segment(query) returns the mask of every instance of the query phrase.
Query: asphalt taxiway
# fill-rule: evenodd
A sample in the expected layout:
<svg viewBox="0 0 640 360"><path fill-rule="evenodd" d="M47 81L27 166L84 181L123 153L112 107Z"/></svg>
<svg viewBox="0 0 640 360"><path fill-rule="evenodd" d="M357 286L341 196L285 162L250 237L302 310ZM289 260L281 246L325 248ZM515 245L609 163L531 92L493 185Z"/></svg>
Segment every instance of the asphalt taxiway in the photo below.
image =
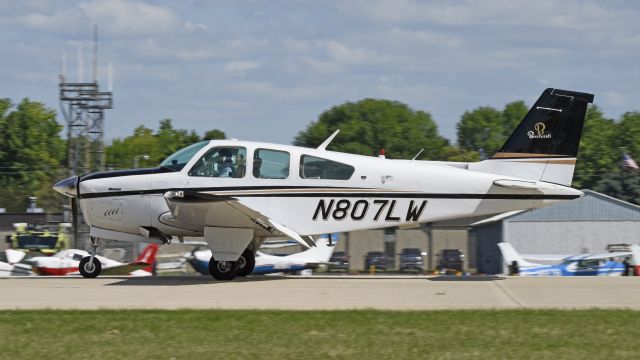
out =
<svg viewBox="0 0 640 360"><path fill-rule="evenodd" d="M0 309L178 309L182 308L207 309L374 309L397 310L474 309L539 308L624 308L640 310L640 277L556 277L536 278L514 277L434 277L412 276L313 276L309 277L275 276L250 277L229 282L219 282L207 277L186 276L182 277L150 277L144 278L102 277L95 279L72 277L22 277L0 278Z"/></svg>

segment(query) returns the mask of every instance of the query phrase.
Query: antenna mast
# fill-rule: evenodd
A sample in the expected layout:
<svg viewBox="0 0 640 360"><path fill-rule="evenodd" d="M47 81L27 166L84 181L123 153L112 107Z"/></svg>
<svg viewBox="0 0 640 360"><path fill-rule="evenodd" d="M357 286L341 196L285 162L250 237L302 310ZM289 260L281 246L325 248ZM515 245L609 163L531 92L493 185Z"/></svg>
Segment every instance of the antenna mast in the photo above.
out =
<svg viewBox="0 0 640 360"><path fill-rule="evenodd" d="M59 78L59 100L61 112L65 119L67 128L68 164L69 175L73 176L94 171L103 171L105 167L104 144L104 110L113 108L113 96L112 91L100 91L98 83L98 27L93 26L93 77L91 82L83 82L84 66L82 45L78 45L78 77L77 82L69 82L64 73L66 69L66 60L63 52L62 69ZM81 243L74 238L74 247L79 248Z"/></svg>

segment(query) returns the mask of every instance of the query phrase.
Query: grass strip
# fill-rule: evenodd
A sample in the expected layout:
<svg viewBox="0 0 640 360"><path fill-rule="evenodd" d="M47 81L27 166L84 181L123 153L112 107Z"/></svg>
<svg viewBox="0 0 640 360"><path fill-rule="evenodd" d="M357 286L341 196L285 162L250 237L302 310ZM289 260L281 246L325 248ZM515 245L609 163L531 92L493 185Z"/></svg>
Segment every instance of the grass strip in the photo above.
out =
<svg viewBox="0 0 640 360"><path fill-rule="evenodd" d="M192 359L196 357L235 359L402 359L408 358L458 359L574 359L578 358L601 359L622 359L636 357L640 354L634 343L640 338L640 312L628 310L595 310L468 310L446 311L381 311L375 310L331 311L131 310L64 311L58 310L0 311L0 359L123 359Z"/></svg>

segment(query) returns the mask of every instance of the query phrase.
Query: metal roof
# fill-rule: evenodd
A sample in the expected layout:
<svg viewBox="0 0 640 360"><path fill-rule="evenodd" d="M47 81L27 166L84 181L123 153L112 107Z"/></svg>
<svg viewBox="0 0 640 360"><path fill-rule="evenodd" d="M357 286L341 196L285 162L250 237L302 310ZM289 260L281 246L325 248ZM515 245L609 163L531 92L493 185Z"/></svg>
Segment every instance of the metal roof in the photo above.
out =
<svg viewBox="0 0 640 360"><path fill-rule="evenodd" d="M539 209L531 210L515 215L502 220L509 222L522 222L526 221L543 222L547 221L551 222L566 221L640 221L640 206L635 205L591 190L583 190L585 196L579 199L563 202L559 204Z"/></svg>

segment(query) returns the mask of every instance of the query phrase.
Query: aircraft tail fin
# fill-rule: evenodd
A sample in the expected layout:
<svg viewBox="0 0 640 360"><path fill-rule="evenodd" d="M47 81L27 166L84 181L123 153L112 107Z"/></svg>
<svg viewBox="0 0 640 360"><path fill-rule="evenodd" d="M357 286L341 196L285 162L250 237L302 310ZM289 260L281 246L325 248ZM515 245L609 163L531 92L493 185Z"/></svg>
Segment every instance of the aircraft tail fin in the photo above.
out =
<svg viewBox="0 0 640 360"><path fill-rule="evenodd" d="M133 264L145 264L149 265L141 270L143 270L148 272L153 273L153 268L155 264L156 260L156 256L158 249L158 244L152 243L145 247L144 249L134 261Z"/></svg>
<svg viewBox="0 0 640 360"><path fill-rule="evenodd" d="M640 244L632 244L630 248L632 254L631 258L632 256L633 265L637 267L640 267Z"/></svg>
<svg viewBox="0 0 640 360"><path fill-rule="evenodd" d="M539 266L539 264L531 263L526 261L513 247L510 243L502 242L497 244L502 254L504 261L506 265L512 265L515 261L521 269L523 267L528 267Z"/></svg>
<svg viewBox="0 0 640 360"><path fill-rule="evenodd" d="M571 185L580 140L588 104L593 102L594 95L585 93L549 88L544 91L506 142L490 159L478 163L476 170L498 174L554 183L567 186Z"/></svg>
<svg viewBox="0 0 640 360"><path fill-rule="evenodd" d="M328 235L323 235L316 240L316 246L308 249L300 253L294 254L288 256L295 257L295 261L302 261L308 263L327 263L330 259L333 254L338 237L337 234L331 234L332 238L332 246L329 246L329 242Z"/></svg>

